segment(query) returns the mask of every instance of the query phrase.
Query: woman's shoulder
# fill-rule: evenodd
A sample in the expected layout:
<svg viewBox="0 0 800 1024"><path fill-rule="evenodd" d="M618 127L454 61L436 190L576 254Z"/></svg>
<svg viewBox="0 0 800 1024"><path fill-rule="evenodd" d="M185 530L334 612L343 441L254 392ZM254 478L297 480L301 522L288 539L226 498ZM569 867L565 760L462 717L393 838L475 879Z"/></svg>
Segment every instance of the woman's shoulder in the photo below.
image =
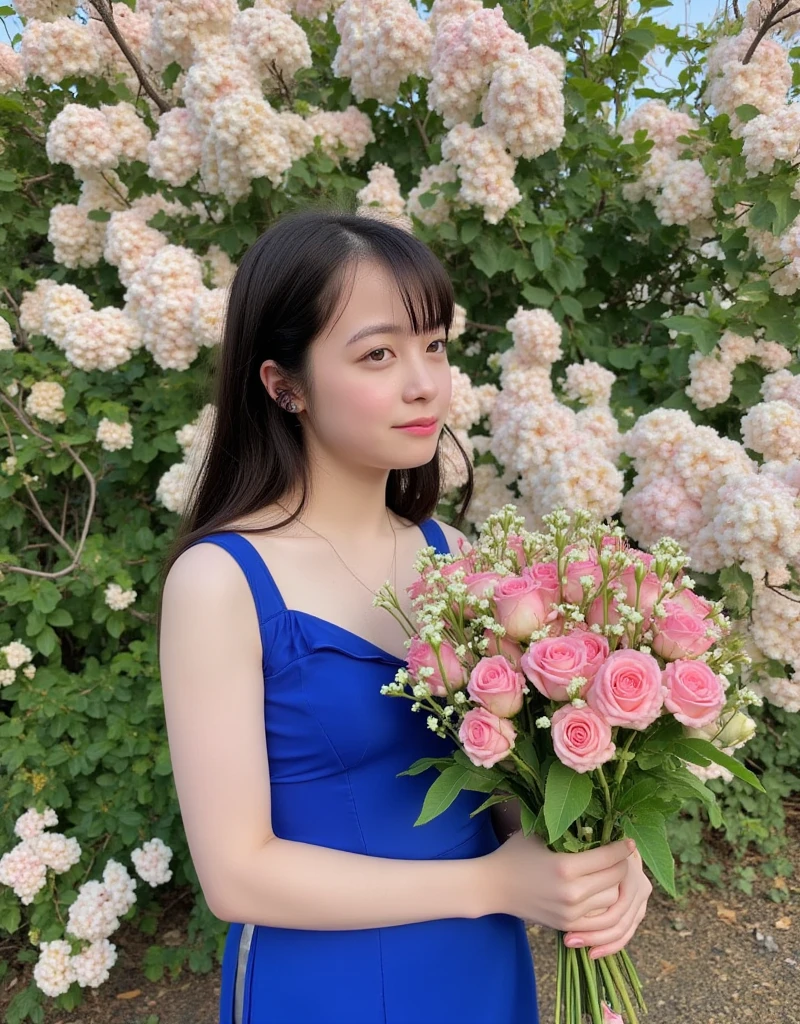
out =
<svg viewBox="0 0 800 1024"><path fill-rule="evenodd" d="M458 554L460 550L460 543L469 544L469 540L463 532L450 524L435 518L431 517L433 521L440 527L443 532L448 545L449 549L452 554Z"/></svg>

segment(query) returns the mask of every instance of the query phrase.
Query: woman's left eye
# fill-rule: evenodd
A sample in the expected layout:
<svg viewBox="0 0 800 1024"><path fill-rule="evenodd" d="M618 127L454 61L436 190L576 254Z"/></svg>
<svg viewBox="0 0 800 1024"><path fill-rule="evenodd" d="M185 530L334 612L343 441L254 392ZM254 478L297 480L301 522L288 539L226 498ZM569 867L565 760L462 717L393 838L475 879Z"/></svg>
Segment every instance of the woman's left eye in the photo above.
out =
<svg viewBox="0 0 800 1024"><path fill-rule="evenodd" d="M441 347L438 351L440 353L445 352L448 344L448 341L445 339L438 339L430 344L435 345L441 345Z"/></svg>

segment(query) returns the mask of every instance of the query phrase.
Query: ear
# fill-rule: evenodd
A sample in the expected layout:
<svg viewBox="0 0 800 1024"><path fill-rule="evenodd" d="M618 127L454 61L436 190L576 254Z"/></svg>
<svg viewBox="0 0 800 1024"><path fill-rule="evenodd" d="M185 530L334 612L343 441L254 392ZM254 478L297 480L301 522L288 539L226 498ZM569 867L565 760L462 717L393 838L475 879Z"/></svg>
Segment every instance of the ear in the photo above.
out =
<svg viewBox="0 0 800 1024"><path fill-rule="evenodd" d="M281 396L289 392L297 407L297 412L302 412L305 408L303 397L298 392L297 386L289 381L282 370L274 360L266 360L260 367L259 375L270 397L280 405Z"/></svg>

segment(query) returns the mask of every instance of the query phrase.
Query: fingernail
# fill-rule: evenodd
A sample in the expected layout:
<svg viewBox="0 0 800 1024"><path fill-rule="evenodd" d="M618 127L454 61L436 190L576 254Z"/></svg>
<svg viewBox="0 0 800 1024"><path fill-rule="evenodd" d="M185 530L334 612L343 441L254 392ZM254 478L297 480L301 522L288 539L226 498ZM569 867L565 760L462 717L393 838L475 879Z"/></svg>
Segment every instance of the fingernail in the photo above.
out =
<svg viewBox="0 0 800 1024"><path fill-rule="evenodd" d="M571 948L582 947L585 943L579 938L570 938L564 943Z"/></svg>
<svg viewBox="0 0 800 1024"><path fill-rule="evenodd" d="M599 959L602 954L598 952L593 952L589 954L590 958L590 959L594 960Z"/></svg>
<svg viewBox="0 0 800 1024"><path fill-rule="evenodd" d="M636 850L636 844L634 840L630 839L627 840L627 845L630 851L633 852Z"/></svg>

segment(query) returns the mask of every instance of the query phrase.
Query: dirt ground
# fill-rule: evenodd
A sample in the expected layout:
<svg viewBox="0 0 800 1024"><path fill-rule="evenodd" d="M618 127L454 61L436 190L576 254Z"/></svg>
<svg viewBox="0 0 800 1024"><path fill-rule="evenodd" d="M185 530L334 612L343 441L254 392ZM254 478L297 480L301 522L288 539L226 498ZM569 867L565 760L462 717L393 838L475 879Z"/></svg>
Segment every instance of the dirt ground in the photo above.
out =
<svg viewBox="0 0 800 1024"><path fill-rule="evenodd" d="M795 808L789 822L789 857L794 865L794 875L779 884L787 898L779 903L769 898L770 881L757 881L750 896L728 885L676 902L655 890L648 906L648 914L627 948L639 971L648 1008L648 1024L800 1024L800 813ZM153 943L176 944L185 934L186 909L173 909L154 938L139 934L128 924L113 935L120 956L110 978L98 991L86 990L84 1006L69 1013L47 1007L42 1024L218 1024L219 968L204 976L186 974L170 982L150 983L135 965L141 963L147 946ZM541 1024L553 1024L552 988L555 976L555 939L552 930L529 924L528 931L536 969ZM0 1022L12 995L30 978L31 966L0 983ZM748 862L756 867L760 858L751 854Z"/></svg>

